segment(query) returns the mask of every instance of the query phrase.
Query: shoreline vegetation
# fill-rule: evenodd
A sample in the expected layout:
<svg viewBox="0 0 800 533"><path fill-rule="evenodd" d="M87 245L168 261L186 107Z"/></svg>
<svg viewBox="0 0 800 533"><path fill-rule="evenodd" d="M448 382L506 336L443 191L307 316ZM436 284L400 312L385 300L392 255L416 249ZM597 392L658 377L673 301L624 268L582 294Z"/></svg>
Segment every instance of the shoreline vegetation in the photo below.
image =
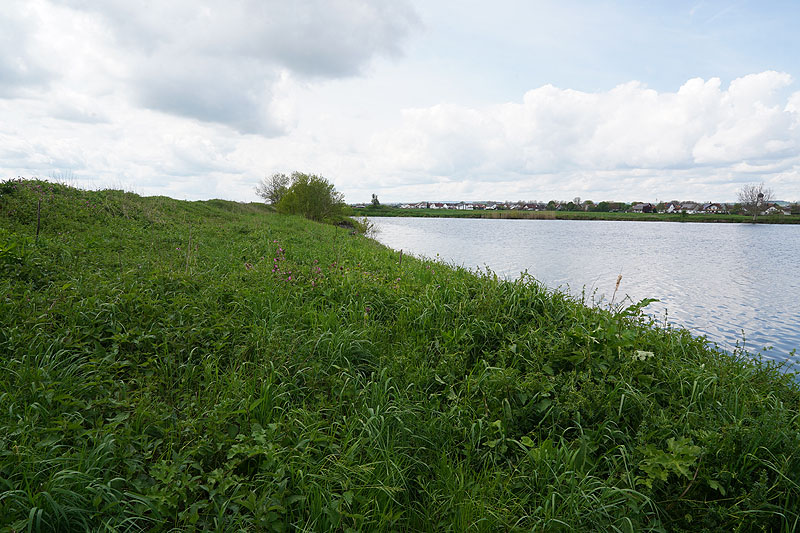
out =
<svg viewBox="0 0 800 533"><path fill-rule="evenodd" d="M530 276L509 283L486 271L473 271L401 255L352 230L277 214L267 206L217 200L190 202L109 190L85 191L43 181L15 180L0 183L0 527L11 530L226 531L795 531L800 526L800 388L793 374L742 349L726 355L684 330L655 322L641 312L648 302L597 310L570 296L544 288Z"/></svg>
<svg viewBox="0 0 800 533"><path fill-rule="evenodd" d="M354 216L417 217L451 218L515 219L524 220L596 220L668 222L717 223L753 223L753 216L733 214L719 214L651 213L609 212L497 210L416 209L406 209L387 206L371 207L353 209ZM754 223L761 224L800 224L800 215L784 215L759 215Z"/></svg>

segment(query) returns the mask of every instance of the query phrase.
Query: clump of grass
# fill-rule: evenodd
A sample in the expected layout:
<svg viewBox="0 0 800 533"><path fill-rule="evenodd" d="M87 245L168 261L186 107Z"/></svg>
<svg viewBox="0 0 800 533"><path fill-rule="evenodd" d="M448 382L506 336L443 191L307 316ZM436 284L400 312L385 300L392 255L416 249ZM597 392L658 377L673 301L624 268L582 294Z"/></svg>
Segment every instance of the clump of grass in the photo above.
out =
<svg viewBox="0 0 800 533"><path fill-rule="evenodd" d="M273 214L263 206L220 201L182 202L164 198L143 198L120 191L84 191L30 180L0 184L0 246L3 269L0 293L0 524L13 530L409 530L582 530L665 531L796 530L800 513L800 391L793 377L740 351L730 357L683 330L657 326L641 312L647 301L610 310L589 309L565 294L548 291L528 275L510 283L495 276L404 256L400 269L398 254L347 230ZM41 234L34 243L36 199L42 198Z"/></svg>

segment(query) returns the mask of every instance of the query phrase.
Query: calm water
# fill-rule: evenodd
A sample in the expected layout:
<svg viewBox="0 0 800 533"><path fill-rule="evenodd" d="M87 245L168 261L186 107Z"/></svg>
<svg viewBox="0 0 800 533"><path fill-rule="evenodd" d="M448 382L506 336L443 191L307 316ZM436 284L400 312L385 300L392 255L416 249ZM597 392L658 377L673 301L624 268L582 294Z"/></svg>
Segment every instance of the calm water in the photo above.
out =
<svg viewBox="0 0 800 533"><path fill-rule="evenodd" d="M656 298L661 301L646 308L650 314L684 327L730 351L745 338L747 350L754 352L770 346L763 356L782 360L795 348L800 354L800 225L773 225L592 221L453 219L374 217L379 241L395 249L472 268L487 268L511 280L526 270L543 284L579 295L583 289L596 300L610 301L618 274L623 276L615 302Z"/></svg>

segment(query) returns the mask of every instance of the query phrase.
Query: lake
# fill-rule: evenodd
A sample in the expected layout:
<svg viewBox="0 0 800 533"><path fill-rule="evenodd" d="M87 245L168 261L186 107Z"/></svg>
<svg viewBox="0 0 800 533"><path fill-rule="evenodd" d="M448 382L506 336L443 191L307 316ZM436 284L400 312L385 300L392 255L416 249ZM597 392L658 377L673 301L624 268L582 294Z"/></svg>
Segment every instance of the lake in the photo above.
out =
<svg viewBox="0 0 800 533"><path fill-rule="evenodd" d="M516 220L370 217L378 229L376 240L394 249L474 269L488 268L503 278L514 279L525 271L549 288L563 290L579 297L584 293L588 303L607 305L613 296L616 303L631 303L648 297L661 300L645 308L650 315L683 327L729 351L742 344L752 353L762 351L765 358L784 360L794 350L800 351L800 225L784 225L552 220ZM618 292L614 297L615 284L620 273L622 278Z"/></svg>

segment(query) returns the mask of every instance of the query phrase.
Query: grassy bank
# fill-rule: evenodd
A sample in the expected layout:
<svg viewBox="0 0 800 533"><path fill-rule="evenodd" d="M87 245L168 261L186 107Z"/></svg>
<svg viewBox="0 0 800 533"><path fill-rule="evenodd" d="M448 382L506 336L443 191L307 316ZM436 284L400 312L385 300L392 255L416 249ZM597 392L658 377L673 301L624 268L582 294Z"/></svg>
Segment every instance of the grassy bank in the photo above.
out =
<svg viewBox="0 0 800 533"><path fill-rule="evenodd" d="M406 257L346 230L273 214L262 205L146 198L119 191L86 192L42 182L5 182L0 189L0 526L17 530L111 530L506 531L791 531L800 528L800 390L792 378L739 354L732 357L713 351L684 331L657 328L642 317L637 306L610 312L588 309L563 294L553 294L528 277L515 282ZM39 237L35 243L39 200L41 207Z"/></svg>
<svg viewBox="0 0 800 533"><path fill-rule="evenodd" d="M478 210L414 209L404 209L385 206L378 208L369 207L354 210L357 216L415 217L458 218L513 219L558 220L596 220L683 222L727 223L752 223L752 217L743 215L729 214L691 214L645 213L626 213L567 211ZM770 215L758 217L756 223L765 224L800 224L800 215Z"/></svg>

